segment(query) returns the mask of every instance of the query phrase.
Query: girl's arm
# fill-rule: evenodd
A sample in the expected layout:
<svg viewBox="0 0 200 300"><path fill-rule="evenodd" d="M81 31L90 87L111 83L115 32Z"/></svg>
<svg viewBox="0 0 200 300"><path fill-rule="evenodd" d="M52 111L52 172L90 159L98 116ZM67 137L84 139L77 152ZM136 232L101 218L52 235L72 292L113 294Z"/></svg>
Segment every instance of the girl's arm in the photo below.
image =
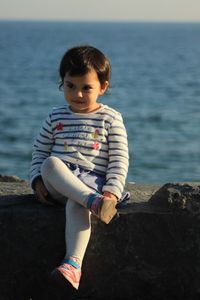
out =
<svg viewBox="0 0 200 300"><path fill-rule="evenodd" d="M103 189L103 193L108 192L120 199L124 188L128 170L129 162L128 146L127 135L125 127L122 119L121 114L117 114L112 123L109 129L108 136L109 160L106 176L106 183Z"/></svg>
<svg viewBox="0 0 200 300"><path fill-rule="evenodd" d="M41 181L41 173L40 169L43 162L46 158L50 156L52 147L53 145L53 133L51 123L51 115L49 115L43 124L37 137L34 143L32 156L32 160L30 174L31 185L33 189L35 189L37 181Z"/></svg>

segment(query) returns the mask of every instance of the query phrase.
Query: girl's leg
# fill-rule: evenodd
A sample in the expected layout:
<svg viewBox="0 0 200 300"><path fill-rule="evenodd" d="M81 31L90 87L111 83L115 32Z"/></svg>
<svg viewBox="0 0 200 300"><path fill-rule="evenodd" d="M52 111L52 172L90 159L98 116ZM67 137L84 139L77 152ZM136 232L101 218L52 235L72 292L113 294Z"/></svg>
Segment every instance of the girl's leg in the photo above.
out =
<svg viewBox="0 0 200 300"><path fill-rule="evenodd" d="M53 276L57 279L64 280L68 279L65 284L68 282L76 289L78 289L80 281L81 275L81 267L83 258L90 238L91 232L91 228L90 211L79 204L72 200L68 199L66 206L66 232L65 236L66 242L66 254L65 258L60 266L53 271Z"/></svg>
<svg viewBox="0 0 200 300"><path fill-rule="evenodd" d="M117 203L113 200L109 198L106 198L95 192L74 175L71 171L59 158L51 156L46 159L43 163L41 168L41 172L44 183L46 185L47 189L51 187L54 190L61 194L64 198L68 198L78 203L86 208L90 209L90 211L104 222L108 224L117 212L115 207Z"/></svg>
<svg viewBox="0 0 200 300"><path fill-rule="evenodd" d="M66 259L70 257L77 257L80 262L81 266L82 262L90 237L91 231L91 222L90 211L77 203L74 201L69 199L66 205L66 233L65 235L67 248Z"/></svg>
<svg viewBox="0 0 200 300"><path fill-rule="evenodd" d="M51 160L46 161L42 168L42 173L44 182L51 196L57 201L62 203L66 203L66 232L65 236L67 248L66 258L73 256L77 257L82 263L82 261L89 241L91 230L90 211L86 208L78 203L64 196L60 191L60 189L67 194L67 196L73 193L78 197L76 200L78 200L86 194L87 198L89 193L95 192L83 183L68 169L64 163L55 157L51 157ZM55 174L54 173L55 170L49 169L52 168L52 162L53 160L54 168L57 169L57 168L61 171L56 170ZM79 190L79 193L76 191ZM65 175L67 178L66 180ZM68 188L70 191L69 193Z"/></svg>
<svg viewBox="0 0 200 300"><path fill-rule="evenodd" d="M56 200L58 197L55 193L60 194L60 198L69 198L77 202L87 208L88 195L95 192L87 186L72 173L71 171L59 158L51 156L44 161L41 168L41 172L44 183L48 190L52 196L56 195Z"/></svg>
<svg viewBox="0 0 200 300"><path fill-rule="evenodd" d="M94 193L94 191L81 182L66 166L63 162L56 158L52 157L45 161L42 167L42 175L44 183L52 197L59 202L66 202L66 227L65 231L66 249L66 255L62 264L53 271L53 276L66 278L74 288L78 289L81 276L81 268L82 262L91 234L91 221L89 209L70 199L68 195L73 195L73 198L78 197L77 199L86 206L85 198L88 198L88 194Z"/></svg>
<svg viewBox="0 0 200 300"><path fill-rule="evenodd" d="M107 214L106 219L110 218L110 211L112 211L112 217L115 211L115 203L109 199L104 198L99 194L96 193L77 178L61 160L55 157L50 157L44 161L41 170L42 176L44 183L52 196L57 199L68 199L66 206L66 245L67 251L66 256L62 264L54 270L53 275L57 278L64 278L71 283L74 288L78 289L81 275L81 266L84 255L90 238L91 230L90 209L95 215L95 210L97 211L96 215L101 217L102 212Z"/></svg>

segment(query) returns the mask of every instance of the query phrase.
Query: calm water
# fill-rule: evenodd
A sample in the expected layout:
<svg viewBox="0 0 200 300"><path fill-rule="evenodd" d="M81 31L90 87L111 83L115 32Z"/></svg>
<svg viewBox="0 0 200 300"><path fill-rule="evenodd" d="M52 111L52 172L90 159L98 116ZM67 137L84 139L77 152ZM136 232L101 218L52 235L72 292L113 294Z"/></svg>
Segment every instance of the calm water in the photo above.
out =
<svg viewBox="0 0 200 300"><path fill-rule="evenodd" d="M107 104L122 112L127 129L129 138L130 158L129 181L156 183L163 183L171 181L200 181L200 24L106 23L80 23L72 22L68 23L30 22L0 22L0 126L1 130L0 153L0 174L15 174L24 179L28 179L33 140L51 107L64 103L63 95L58 89L58 67L60 59L66 49L77 44L91 44L103 50L110 58L112 65L112 77L110 95L102 98L102 102Z"/></svg>

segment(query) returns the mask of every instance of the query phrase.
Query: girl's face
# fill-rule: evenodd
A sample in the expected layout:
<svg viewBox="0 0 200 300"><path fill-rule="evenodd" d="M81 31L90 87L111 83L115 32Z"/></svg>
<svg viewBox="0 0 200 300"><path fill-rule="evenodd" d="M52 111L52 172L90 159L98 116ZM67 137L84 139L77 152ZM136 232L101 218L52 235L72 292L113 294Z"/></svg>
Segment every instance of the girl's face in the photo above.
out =
<svg viewBox="0 0 200 300"><path fill-rule="evenodd" d="M98 96L103 95L107 88L109 83L106 81L101 85L96 72L93 68L89 72L82 76L69 76L67 72L64 78L64 95L66 100L69 104L72 110L77 113L88 113L97 110L100 106L97 102Z"/></svg>

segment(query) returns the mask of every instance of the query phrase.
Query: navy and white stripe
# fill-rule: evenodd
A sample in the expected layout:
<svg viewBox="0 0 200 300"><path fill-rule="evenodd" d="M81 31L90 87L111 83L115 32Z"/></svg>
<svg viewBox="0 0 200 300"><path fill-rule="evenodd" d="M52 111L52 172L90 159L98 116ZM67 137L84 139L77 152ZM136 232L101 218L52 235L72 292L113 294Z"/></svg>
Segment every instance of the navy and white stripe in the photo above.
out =
<svg viewBox="0 0 200 300"><path fill-rule="evenodd" d="M81 114L72 112L68 106L63 106L54 108L45 121L35 142L32 156L31 177L31 184L36 177L40 176L40 170L42 162L50 155L56 156L67 163L77 164L84 169L97 172L106 176L106 183L102 191L108 191L120 198L124 187L127 174L129 161L127 137L126 130L120 113L106 105L101 105L101 108L93 113Z"/></svg>

